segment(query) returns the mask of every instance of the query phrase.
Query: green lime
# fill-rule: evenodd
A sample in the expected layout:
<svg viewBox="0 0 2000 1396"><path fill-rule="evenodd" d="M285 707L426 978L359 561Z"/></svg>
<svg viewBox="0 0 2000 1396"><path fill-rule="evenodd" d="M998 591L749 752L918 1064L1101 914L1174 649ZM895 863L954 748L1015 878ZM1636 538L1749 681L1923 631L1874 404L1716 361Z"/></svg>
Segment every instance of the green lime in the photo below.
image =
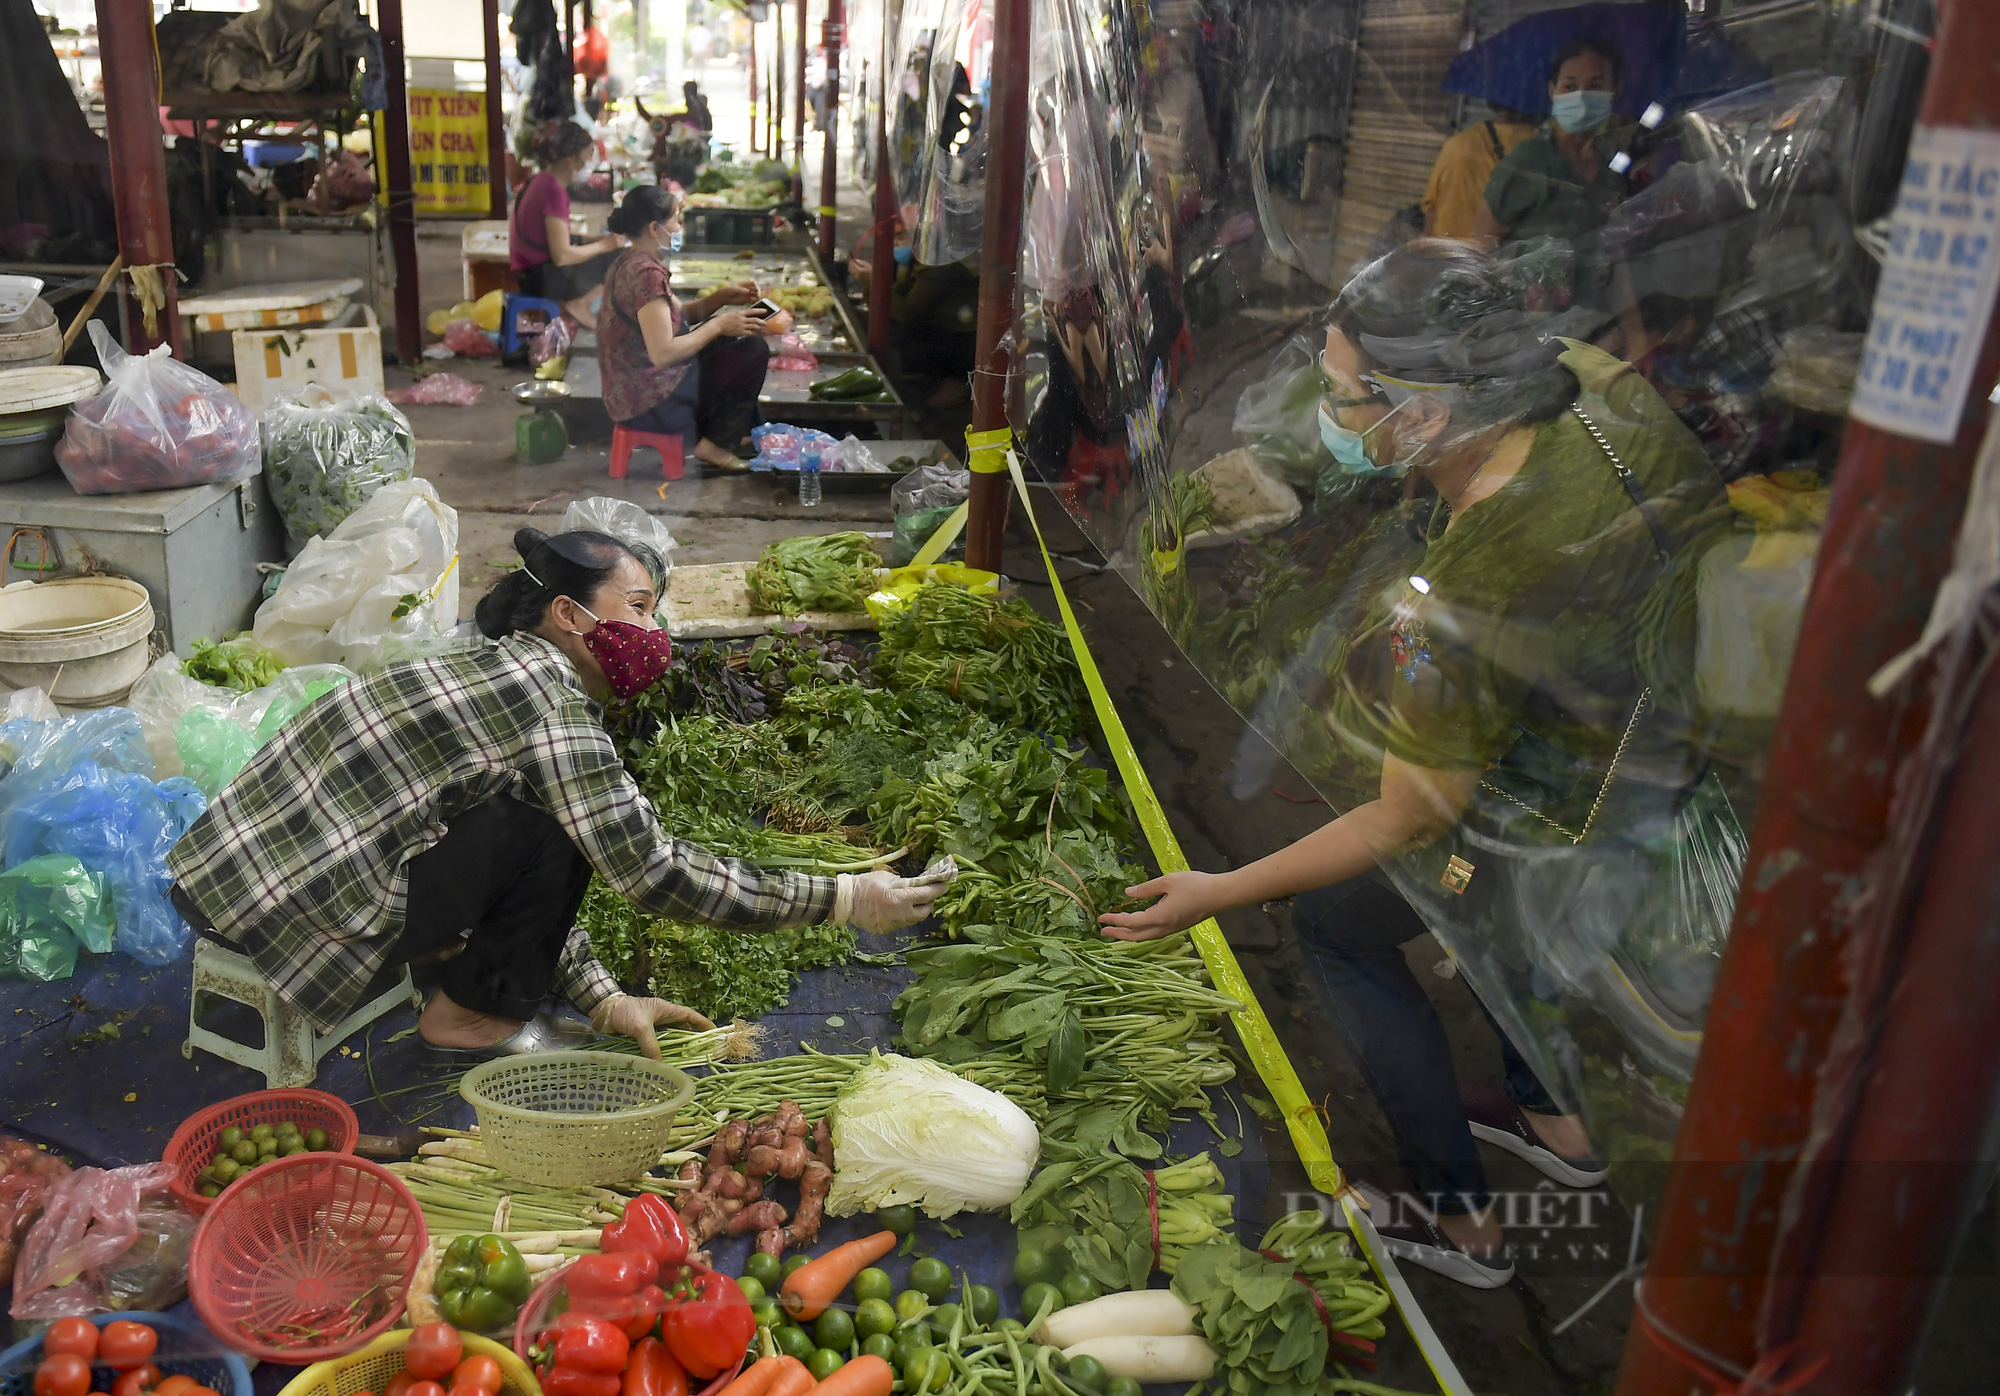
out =
<svg viewBox="0 0 2000 1396"><path fill-rule="evenodd" d="M999 1318L992 1326L995 1332L1006 1334L1012 1334L1018 1340L1026 1338L1027 1331L1021 1320L1011 1317Z"/></svg>
<svg viewBox="0 0 2000 1396"><path fill-rule="evenodd" d="M240 1127L232 1125L224 1128L220 1133L217 1144L222 1151L231 1149L244 1138L244 1132Z"/></svg>
<svg viewBox="0 0 2000 1396"><path fill-rule="evenodd" d="M934 1348L923 1348L912 1353L902 1370L906 1391L911 1393L939 1391L948 1383L951 1370L950 1362L944 1353Z"/></svg>
<svg viewBox="0 0 2000 1396"><path fill-rule="evenodd" d="M754 1276L746 1274L738 1278L737 1282L746 1301L754 1305L768 1294L765 1285Z"/></svg>
<svg viewBox="0 0 2000 1396"><path fill-rule="evenodd" d="M329 1143L329 1136L324 1129L315 1127L306 1132L305 1137L307 1148L311 1151L317 1152L327 1150Z"/></svg>
<svg viewBox="0 0 2000 1396"><path fill-rule="evenodd" d="M1110 1378L1104 1389L1104 1396L1143 1396L1143 1388L1140 1382L1128 1375Z"/></svg>
<svg viewBox="0 0 2000 1396"><path fill-rule="evenodd" d="M279 1156L288 1157L294 1156L308 1151L304 1141L295 1135L286 1137L279 1143L278 1150Z"/></svg>
<svg viewBox="0 0 2000 1396"><path fill-rule="evenodd" d="M778 1257L762 1252L754 1252L747 1260L744 1267L744 1273L762 1285L767 1293L774 1289L781 1281L785 1272Z"/></svg>
<svg viewBox="0 0 2000 1396"><path fill-rule="evenodd" d="M927 1330L911 1329L896 1337L892 1362L899 1372L908 1365L910 1357L916 1352L932 1347Z"/></svg>
<svg viewBox="0 0 2000 1396"><path fill-rule="evenodd" d="M899 1293L894 1302L894 1310L900 1320L914 1319L929 1307L930 1299L912 1288Z"/></svg>
<svg viewBox="0 0 2000 1396"><path fill-rule="evenodd" d="M1069 1268L1069 1260L1061 1250L1041 1250L1025 1248L1018 1251L1014 1263L1013 1272L1016 1283L1025 1286L1037 1283L1056 1283Z"/></svg>
<svg viewBox="0 0 2000 1396"><path fill-rule="evenodd" d="M259 1158L272 1158L277 1156L279 1145L278 1141L275 1136L256 1141L255 1145Z"/></svg>
<svg viewBox="0 0 2000 1396"><path fill-rule="evenodd" d="M875 1215L877 1223L882 1229L890 1231L900 1237L908 1234L915 1228L917 1221L915 1209L907 1204L878 1209Z"/></svg>
<svg viewBox="0 0 2000 1396"><path fill-rule="evenodd" d="M1078 1355L1064 1363L1064 1379L1071 1385L1094 1390L1101 1390L1110 1377L1101 1362L1087 1355Z"/></svg>
<svg viewBox="0 0 2000 1396"><path fill-rule="evenodd" d="M998 1316L1000 1304L997 1292L988 1286L974 1284L968 1289L968 1306L975 1324L982 1327L990 1326Z"/></svg>
<svg viewBox="0 0 2000 1396"><path fill-rule="evenodd" d="M257 1143L248 1139L241 1139L229 1151L230 1158L237 1164L241 1166L253 1165L260 1156Z"/></svg>
<svg viewBox="0 0 2000 1396"><path fill-rule="evenodd" d="M209 1171L214 1181L225 1185L235 1179L242 1170L242 1166L230 1157L224 1156L218 1158L211 1166Z"/></svg>
<svg viewBox="0 0 2000 1396"><path fill-rule="evenodd" d="M825 1347L816 1349L802 1360L815 1381L824 1381L846 1363L846 1359L841 1353Z"/></svg>
<svg viewBox="0 0 2000 1396"><path fill-rule="evenodd" d="M787 1323L773 1330L773 1340L780 1353L802 1361L817 1348L810 1334L798 1326Z"/></svg>
<svg viewBox="0 0 2000 1396"><path fill-rule="evenodd" d="M884 1333L874 1333L862 1339L860 1346L861 1352L865 1355L878 1357L884 1360L893 1362L896 1348L896 1340L892 1334Z"/></svg>
<svg viewBox="0 0 2000 1396"><path fill-rule="evenodd" d="M935 1302L952 1289L953 1279L950 1267L934 1256L918 1260L912 1266L909 1273L908 1282L911 1288L922 1293Z"/></svg>
<svg viewBox="0 0 2000 1396"><path fill-rule="evenodd" d="M258 1124L249 1131L248 1138L253 1141L260 1143L275 1138L275 1130L270 1124Z"/></svg>
<svg viewBox="0 0 2000 1396"><path fill-rule="evenodd" d="M1037 1314L1041 1313L1045 1303L1050 1313L1067 1306L1063 1294L1055 1285L1047 1283L1036 1283L1025 1287L1022 1297L1022 1311L1025 1322L1032 1322Z"/></svg>
<svg viewBox="0 0 2000 1396"><path fill-rule="evenodd" d="M818 1346L826 1349L845 1350L851 1346L855 1338L855 1324L849 1314L842 1309L828 1308L815 1320L812 1332Z"/></svg>
<svg viewBox="0 0 2000 1396"><path fill-rule="evenodd" d="M282 1138L289 1135L301 1135L301 1130L295 1122L287 1120L278 1123L275 1127L275 1133L277 1137Z"/></svg>
<svg viewBox="0 0 2000 1396"><path fill-rule="evenodd" d="M869 1298L861 1301L856 1310L853 1322L854 1329L863 1336L872 1336L892 1333L897 1326L898 1316L890 1303L882 1298Z"/></svg>
<svg viewBox="0 0 2000 1396"><path fill-rule="evenodd" d="M222 1189L220 1185L212 1181L200 1183L199 1192L204 1198L213 1198L218 1197Z"/></svg>
<svg viewBox="0 0 2000 1396"><path fill-rule="evenodd" d="M754 1320L759 1327L775 1328L786 1320L781 1306L777 1301L766 1296L754 1302L751 1306Z"/></svg>
<svg viewBox="0 0 2000 1396"><path fill-rule="evenodd" d="M1102 1288L1091 1276L1079 1271L1072 1271L1062 1277L1058 1287L1067 1305L1079 1305L1101 1296Z"/></svg>
<svg viewBox="0 0 2000 1396"><path fill-rule="evenodd" d="M886 1271L870 1266L859 1272L851 1286L856 1302L864 1302L871 1299L890 1300L894 1292L893 1281Z"/></svg>
<svg viewBox="0 0 2000 1396"><path fill-rule="evenodd" d="M961 1306L955 1303L948 1303L937 1306L928 1321L935 1338L939 1341L949 1340L954 1325L961 1321Z"/></svg>
<svg viewBox="0 0 2000 1396"><path fill-rule="evenodd" d="M781 1268L781 1277L788 1277L794 1272L810 1262L810 1257L800 1252L785 1259Z"/></svg>

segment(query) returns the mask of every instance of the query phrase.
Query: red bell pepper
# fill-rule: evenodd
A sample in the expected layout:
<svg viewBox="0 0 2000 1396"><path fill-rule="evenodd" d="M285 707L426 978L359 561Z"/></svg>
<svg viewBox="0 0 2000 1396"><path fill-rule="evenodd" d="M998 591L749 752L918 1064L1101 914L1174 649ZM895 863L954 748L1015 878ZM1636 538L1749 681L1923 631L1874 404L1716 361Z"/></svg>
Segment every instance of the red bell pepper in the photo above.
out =
<svg viewBox="0 0 2000 1396"><path fill-rule="evenodd" d="M612 1321L620 1323L629 1339L637 1341L652 1333L668 1302L666 1293L656 1285L648 1285L620 1304L631 1306L631 1314L622 1316L622 1311L604 1315Z"/></svg>
<svg viewBox="0 0 2000 1396"><path fill-rule="evenodd" d="M743 1356L757 1325L747 1299L732 1277L710 1272L700 1277L698 1298L669 1305L662 1319L662 1333L672 1354L691 1375L708 1378L735 1364Z"/></svg>
<svg viewBox="0 0 2000 1396"><path fill-rule="evenodd" d="M688 1239L681 1218L663 1197L643 1192L627 1205L621 1220L603 1228L600 1245L604 1254L642 1252L653 1256L663 1273L681 1265L687 1257Z"/></svg>
<svg viewBox="0 0 2000 1396"><path fill-rule="evenodd" d="M689 1388L686 1372L675 1360L664 1343L656 1338L646 1337L634 1345L623 1379L622 1396L688 1396Z"/></svg>
<svg viewBox="0 0 2000 1396"><path fill-rule="evenodd" d="M553 1363L557 1370L567 1369L595 1375L617 1375L622 1373L629 1356L630 1342L622 1328L605 1319L572 1312L560 1316L553 1348Z"/></svg>
<svg viewBox="0 0 2000 1396"><path fill-rule="evenodd" d="M562 1279L570 1297L572 1310L596 1315L618 1300L628 1299L646 1286L657 1282L660 1263L650 1254L639 1250L617 1254L588 1254L580 1257L562 1271Z"/></svg>
<svg viewBox="0 0 2000 1396"><path fill-rule="evenodd" d="M545 1396L620 1396L622 1382L619 1376L587 1373L568 1368L559 1367L539 1375L539 1382Z"/></svg>

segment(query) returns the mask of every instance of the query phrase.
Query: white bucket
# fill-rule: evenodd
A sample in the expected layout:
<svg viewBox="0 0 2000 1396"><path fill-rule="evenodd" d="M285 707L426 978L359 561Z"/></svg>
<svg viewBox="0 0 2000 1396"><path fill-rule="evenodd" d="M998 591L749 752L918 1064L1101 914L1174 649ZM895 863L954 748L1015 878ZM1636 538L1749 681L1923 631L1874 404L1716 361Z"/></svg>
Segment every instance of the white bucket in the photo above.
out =
<svg viewBox="0 0 2000 1396"><path fill-rule="evenodd" d="M101 707L120 702L147 667L154 617L147 591L141 584L122 577L101 576L18 582L0 589L0 680L15 688L40 687L58 704L68 707Z"/></svg>

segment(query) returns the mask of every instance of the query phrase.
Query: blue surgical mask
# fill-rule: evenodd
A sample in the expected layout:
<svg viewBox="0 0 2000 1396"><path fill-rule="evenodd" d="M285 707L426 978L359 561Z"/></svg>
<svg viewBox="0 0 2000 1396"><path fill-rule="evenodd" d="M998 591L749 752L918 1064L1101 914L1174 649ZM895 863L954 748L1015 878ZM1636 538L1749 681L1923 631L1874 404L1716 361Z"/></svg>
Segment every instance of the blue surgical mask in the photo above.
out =
<svg viewBox="0 0 2000 1396"><path fill-rule="evenodd" d="M669 255L678 253L682 250L684 243L684 230L675 230L670 235L668 242L659 249L662 254Z"/></svg>
<svg viewBox="0 0 2000 1396"><path fill-rule="evenodd" d="M913 249L905 244L894 247L893 254L894 261L899 265L910 265L913 261Z"/></svg>
<svg viewBox="0 0 2000 1396"><path fill-rule="evenodd" d="M1563 129L1572 134L1582 134L1596 129L1611 113L1613 98L1611 93L1599 90L1579 90L1558 94L1552 100L1552 116Z"/></svg>
<svg viewBox="0 0 2000 1396"><path fill-rule="evenodd" d="M1323 444L1347 473L1358 475L1401 475L1408 462L1393 462L1387 465L1379 464L1370 457L1366 448L1366 437L1401 410L1400 404L1363 431L1357 432L1343 425L1326 403L1322 402L1318 412L1319 429Z"/></svg>

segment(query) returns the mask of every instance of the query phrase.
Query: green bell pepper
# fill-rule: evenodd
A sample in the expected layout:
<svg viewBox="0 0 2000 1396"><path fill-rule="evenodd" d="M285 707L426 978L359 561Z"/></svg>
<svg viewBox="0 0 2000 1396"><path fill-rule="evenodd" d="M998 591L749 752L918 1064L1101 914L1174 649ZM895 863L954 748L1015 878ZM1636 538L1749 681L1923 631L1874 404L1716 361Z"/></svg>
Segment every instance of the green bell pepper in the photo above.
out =
<svg viewBox="0 0 2000 1396"><path fill-rule="evenodd" d="M533 1288L533 1280L519 1251L509 1242L495 1234L458 1236L449 1244L442 1258L434 1287L441 1316L455 1327L472 1332L497 1332L510 1324Z"/></svg>

